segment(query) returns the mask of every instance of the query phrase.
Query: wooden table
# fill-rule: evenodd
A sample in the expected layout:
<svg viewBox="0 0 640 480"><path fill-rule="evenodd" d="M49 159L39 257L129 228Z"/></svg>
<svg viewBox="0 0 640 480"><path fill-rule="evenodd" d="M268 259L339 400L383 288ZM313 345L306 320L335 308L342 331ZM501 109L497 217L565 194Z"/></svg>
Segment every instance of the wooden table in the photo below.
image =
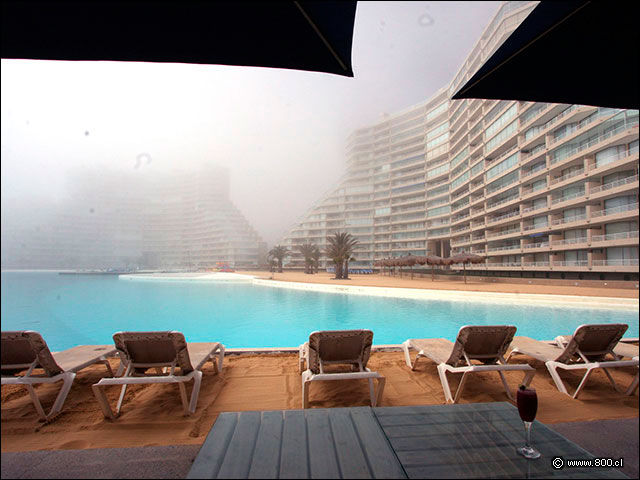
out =
<svg viewBox="0 0 640 480"><path fill-rule="evenodd" d="M532 428L532 445L543 454L538 460L527 460L516 453L515 448L524 444L524 429L515 407L508 402L404 407L370 407L222 413L210 431L186 478L549 478L628 478L615 468L553 468L552 461L556 456L566 459L594 459L592 455L539 422L535 422Z"/></svg>

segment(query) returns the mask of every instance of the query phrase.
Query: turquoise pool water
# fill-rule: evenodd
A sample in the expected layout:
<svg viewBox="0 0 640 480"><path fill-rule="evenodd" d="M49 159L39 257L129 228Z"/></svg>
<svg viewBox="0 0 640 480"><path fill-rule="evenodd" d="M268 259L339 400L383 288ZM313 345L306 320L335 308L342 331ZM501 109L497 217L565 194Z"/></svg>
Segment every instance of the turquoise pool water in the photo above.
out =
<svg viewBox="0 0 640 480"><path fill-rule="evenodd" d="M307 340L313 330L364 328L374 330L374 344L398 344L409 338L444 337L453 341L460 326L467 324L515 324L519 334L539 339L549 339L561 334L570 334L580 323L629 323L626 336L638 337L638 311L492 304L484 303L399 299L341 294L301 291L239 283L148 282L119 280L116 276L92 276L60 275L56 273L25 273L3 272L1 276L1 316L2 330L30 329L40 331L54 352L82 344L111 344L113 332L121 330L178 330L184 333L188 341L220 341L228 347L295 347Z"/></svg>

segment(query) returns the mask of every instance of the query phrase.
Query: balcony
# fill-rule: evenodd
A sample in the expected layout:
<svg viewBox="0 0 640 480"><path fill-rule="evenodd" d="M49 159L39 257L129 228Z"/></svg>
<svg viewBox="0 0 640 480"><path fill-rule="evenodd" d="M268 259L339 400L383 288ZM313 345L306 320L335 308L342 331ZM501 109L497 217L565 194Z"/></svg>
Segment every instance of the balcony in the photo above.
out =
<svg viewBox="0 0 640 480"><path fill-rule="evenodd" d="M519 199L519 194L515 194L508 197L502 200L492 204L488 204L486 208L487 212L489 210L500 206L511 202L515 200Z"/></svg>
<svg viewBox="0 0 640 480"><path fill-rule="evenodd" d="M535 268L539 268L543 267L548 268L550 267L550 262L548 261L543 261L541 262L522 262L522 267L527 267L531 268L531 267Z"/></svg>
<svg viewBox="0 0 640 480"><path fill-rule="evenodd" d="M605 266L626 267L639 267L639 259L610 259L608 260L593 260L592 263L593 267L600 266Z"/></svg>
<svg viewBox="0 0 640 480"><path fill-rule="evenodd" d="M511 218L520 216L520 212L519 211L515 211L498 217L488 219L487 221L487 225L499 222L503 220Z"/></svg>
<svg viewBox="0 0 640 480"><path fill-rule="evenodd" d="M521 232L520 227L516 227L518 228L513 228L511 229L498 232L495 232L487 233L486 236L487 239L492 238L503 236L516 234L520 234Z"/></svg>
<svg viewBox="0 0 640 480"><path fill-rule="evenodd" d="M548 223L543 223L545 224L538 225L532 224L534 225L527 225L523 227L523 232L528 232L534 230L543 229L547 229L548 227Z"/></svg>
<svg viewBox="0 0 640 480"><path fill-rule="evenodd" d="M588 267L588 261L586 260L571 260L569 261L554 261L553 263L553 267Z"/></svg>
<svg viewBox="0 0 640 480"><path fill-rule="evenodd" d="M581 168L577 170L563 176L552 179L549 183L549 186L557 184L580 175L584 174L584 168Z"/></svg>
<svg viewBox="0 0 640 480"><path fill-rule="evenodd" d="M515 245L511 246L507 246L490 248L489 247L488 252L498 252L505 251L520 250L522 246L518 245Z"/></svg>
<svg viewBox="0 0 640 480"><path fill-rule="evenodd" d="M596 218L602 216L609 216L630 211L636 210L640 207L638 203L633 203L631 204L625 205L608 209L600 210L591 214L591 218Z"/></svg>
<svg viewBox="0 0 640 480"><path fill-rule="evenodd" d="M578 198L583 197L586 195L586 191L582 191L563 197L553 198L551 203L554 205L561 203L570 201Z"/></svg>
<svg viewBox="0 0 640 480"><path fill-rule="evenodd" d="M579 221L586 220L587 216L586 214L579 214L581 215L572 216L570 217L553 220L552 223L553 226L571 223Z"/></svg>
<svg viewBox="0 0 640 480"><path fill-rule="evenodd" d="M633 183L638 182L639 178L639 175L636 175L605 184L598 187L595 187L590 190L590 195L594 195L598 193Z"/></svg>
<svg viewBox="0 0 640 480"><path fill-rule="evenodd" d="M592 235L592 243L606 242L613 241L619 242L621 241L639 239L639 231L631 231L629 232L622 232L614 234L596 235Z"/></svg>
<svg viewBox="0 0 640 480"><path fill-rule="evenodd" d="M551 245L555 247L555 246L574 245L574 244L587 243L587 237L578 237L580 238L568 239L560 240L556 240L551 242Z"/></svg>
<svg viewBox="0 0 640 480"><path fill-rule="evenodd" d="M527 244L522 248L527 249L547 248L550 246L550 241L545 241L547 242L540 242L531 244Z"/></svg>
<svg viewBox="0 0 640 480"><path fill-rule="evenodd" d="M526 172L522 172L521 175L521 181L526 178L531 176L541 171L547 170L546 169L546 164L544 165L540 165Z"/></svg>
<svg viewBox="0 0 640 480"><path fill-rule="evenodd" d="M530 207L523 209L522 214L523 212L523 215L528 213L543 209L546 209L547 207L546 203L543 205Z"/></svg>

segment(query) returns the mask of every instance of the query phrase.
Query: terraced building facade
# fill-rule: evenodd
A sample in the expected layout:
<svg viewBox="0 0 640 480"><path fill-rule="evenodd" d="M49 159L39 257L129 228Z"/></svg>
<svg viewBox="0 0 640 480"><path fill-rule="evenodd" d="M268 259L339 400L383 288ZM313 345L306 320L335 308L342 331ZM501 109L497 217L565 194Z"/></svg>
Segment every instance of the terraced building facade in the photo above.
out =
<svg viewBox="0 0 640 480"><path fill-rule="evenodd" d="M575 105L474 99L450 101L452 94L475 72L535 6L536 2L505 2L500 9L452 82L426 101L351 133L345 177L292 228L282 243L295 251L295 246L309 241L324 248L326 236L338 231L348 231L360 241L353 268L371 267L376 260L396 256L433 254L446 256L464 251L487 257L485 263L466 267L491 275L599 279L638 279L638 111ZM300 265L302 259L294 254L287 265Z"/></svg>

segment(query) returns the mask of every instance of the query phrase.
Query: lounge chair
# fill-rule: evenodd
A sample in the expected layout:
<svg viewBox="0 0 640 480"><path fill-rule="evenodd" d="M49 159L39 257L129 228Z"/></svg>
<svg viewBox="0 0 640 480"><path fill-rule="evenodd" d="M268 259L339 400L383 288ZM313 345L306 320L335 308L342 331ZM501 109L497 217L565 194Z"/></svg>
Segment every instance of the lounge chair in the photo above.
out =
<svg viewBox="0 0 640 480"><path fill-rule="evenodd" d="M224 355L224 346L220 343L187 343L183 334L175 331L165 332L118 332L113 335L116 348L126 365L126 370L122 378L105 378L92 386L93 392L101 407L105 417L114 420L119 415L128 384L178 383L185 416L193 414L196 408L202 377L202 369L206 362L211 360L216 373L221 372ZM104 392L104 386L123 385L114 414ZM193 379L194 383L190 401L187 398L185 383ZM157 374L147 374L148 368L153 368ZM175 373L177 368L181 369L179 373Z"/></svg>
<svg viewBox="0 0 640 480"><path fill-rule="evenodd" d="M369 359L372 345L373 332L369 330L340 330L336 331L317 331L310 334L309 341L299 347L299 370L302 374L302 400L303 408L308 408L310 382L315 381L354 379L352 380L367 379L369 384L371 404L375 407L381 400L385 383L385 377L376 372L370 371L366 366ZM324 369L326 365L333 364L352 364L352 372L327 373ZM377 396L374 394L373 378L378 379L378 387ZM307 369L302 371L306 362Z"/></svg>
<svg viewBox="0 0 640 480"><path fill-rule="evenodd" d="M460 328L455 343L445 339L409 339L403 343L403 348L406 364L414 371L418 360L422 357L428 358L437 364L437 369L442 385L446 401L450 403L457 403L462 393L468 374L476 372L497 371L501 379L509 399L514 400L503 372L516 370L525 372L523 383L528 386L535 374L535 369L527 365L507 365L504 356L516 331L516 326L464 326ZM453 396L446 376L446 372L453 373L463 373L455 396ZM411 361L409 349L414 349L418 351L415 361ZM473 360L481 362L481 364L473 363Z"/></svg>
<svg viewBox="0 0 640 480"><path fill-rule="evenodd" d="M40 333L33 331L2 331L1 336L1 368L2 372L1 385L21 385L25 386L38 413L41 421L48 421L60 412L73 383L77 372L91 365L98 363L104 364L107 368L109 375L114 376L106 357L116 355L116 350L111 346L92 345L75 347L58 353L52 353ZM49 413L45 412L32 385L43 383L54 383L60 381L64 382ZM43 369L45 374L33 374L36 369ZM23 376L17 375L26 370Z"/></svg>
<svg viewBox="0 0 640 480"><path fill-rule="evenodd" d="M512 343L513 349L507 361L514 355L523 354L544 362L558 390L577 399L594 369L602 369L617 391L617 386L613 378L607 369L612 368L634 366L638 367L638 357L627 360L621 360L615 349L622 349L617 345L629 326L625 324L594 324L579 326L564 348L525 337L515 337ZM558 369L569 370L587 370L573 395L569 394L559 374ZM638 375L625 393L630 396L638 385ZM607 359L608 354L612 359Z"/></svg>

